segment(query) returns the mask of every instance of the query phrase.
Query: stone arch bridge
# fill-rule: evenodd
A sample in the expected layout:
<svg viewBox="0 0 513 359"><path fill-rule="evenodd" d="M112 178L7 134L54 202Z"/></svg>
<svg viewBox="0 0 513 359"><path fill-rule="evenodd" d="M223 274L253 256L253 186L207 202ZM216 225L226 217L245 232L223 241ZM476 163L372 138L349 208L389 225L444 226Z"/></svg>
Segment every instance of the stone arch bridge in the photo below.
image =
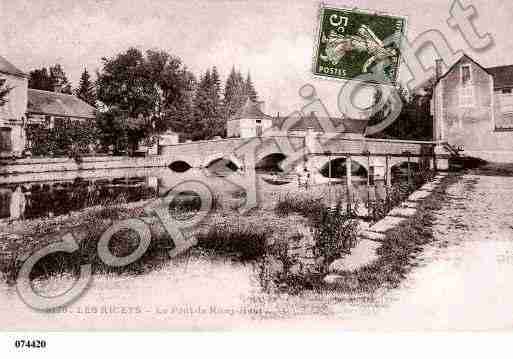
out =
<svg viewBox="0 0 513 359"><path fill-rule="evenodd" d="M439 170L446 170L449 153L430 141L415 141L376 139L360 137L354 138L337 136L321 135L291 136L275 136L248 138L235 138L205 141L201 141L159 146L163 161L171 168L175 165L180 164L189 168L206 168L219 161L223 160L230 163L242 171L251 171L271 158L275 158L281 168L287 172L295 172L308 171L316 175L331 161L343 159L350 173L356 167L362 167L373 176L390 178L387 175L391 168L405 162L417 163L423 167L435 168Z"/></svg>

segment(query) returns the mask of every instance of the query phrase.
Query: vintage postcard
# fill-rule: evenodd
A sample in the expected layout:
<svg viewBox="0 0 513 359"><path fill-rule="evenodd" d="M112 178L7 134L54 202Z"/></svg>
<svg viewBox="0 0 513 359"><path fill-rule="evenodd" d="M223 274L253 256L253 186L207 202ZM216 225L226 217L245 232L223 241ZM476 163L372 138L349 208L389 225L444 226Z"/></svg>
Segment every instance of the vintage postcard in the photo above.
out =
<svg viewBox="0 0 513 359"><path fill-rule="evenodd" d="M513 20L511 2L470 0L350 1L326 4L311 0L86 1L65 0L17 1L1 0L0 52L0 331L174 331L272 329L322 329L354 331L512 330L510 310L513 294L513 118L513 38L506 31ZM44 350L41 337L18 337L12 350Z"/></svg>

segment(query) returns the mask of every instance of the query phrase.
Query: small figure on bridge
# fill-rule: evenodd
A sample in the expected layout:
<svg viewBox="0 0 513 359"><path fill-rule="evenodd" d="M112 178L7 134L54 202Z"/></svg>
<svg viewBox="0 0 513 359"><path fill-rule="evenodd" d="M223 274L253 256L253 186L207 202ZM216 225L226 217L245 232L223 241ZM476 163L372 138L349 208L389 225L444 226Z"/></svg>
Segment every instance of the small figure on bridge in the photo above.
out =
<svg viewBox="0 0 513 359"><path fill-rule="evenodd" d="M298 176L298 188L303 188L306 190L308 189L310 180L310 174L308 170L309 169L304 168L302 174L301 172Z"/></svg>

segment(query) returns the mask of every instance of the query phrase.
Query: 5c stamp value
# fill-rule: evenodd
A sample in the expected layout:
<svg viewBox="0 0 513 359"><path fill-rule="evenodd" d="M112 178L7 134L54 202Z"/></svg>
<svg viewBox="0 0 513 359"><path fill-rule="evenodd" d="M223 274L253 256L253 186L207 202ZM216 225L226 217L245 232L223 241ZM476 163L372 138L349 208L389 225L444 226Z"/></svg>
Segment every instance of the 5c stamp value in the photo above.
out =
<svg viewBox="0 0 513 359"><path fill-rule="evenodd" d="M405 31L406 19L402 17L370 12L364 10L329 7L324 5L321 7L316 44L316 49L314 57L313 71L314 75L324 77L351 80L358 80L359 76L371 73L375 75L375 82L390 84L396 83L400 57L400 45Z"/></svg>

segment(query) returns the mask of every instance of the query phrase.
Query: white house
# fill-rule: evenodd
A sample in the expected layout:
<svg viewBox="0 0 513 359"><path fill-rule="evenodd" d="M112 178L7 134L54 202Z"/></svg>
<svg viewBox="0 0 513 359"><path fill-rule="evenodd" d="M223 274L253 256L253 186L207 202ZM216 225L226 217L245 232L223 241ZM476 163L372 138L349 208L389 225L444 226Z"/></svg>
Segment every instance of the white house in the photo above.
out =
<svg viewBox="0 0 513 359"><path fill-rule="evenodd" d="M28 97L28 75L23 72L10 63L4 58L0 56L0 78L5 79L5 86L11 89L7 96L5 105L0 107L0 156L21 155L26 145L25 131L23 129L26 121L26 117Z"/></svg>
<svg viewBox="0 0 513 359"><path fill-rule="evenodd" d="M43 126L51 128L67 120L78 121L95 120L95 108L86 103L75 96L61 93L32 89L28 89L28 75L23 72L10 63L4 58L0 56L0 78L6 79L5 85L11 89L7 96L7 101L5 105L0 107L0 157L17 157L22 155L23 151L30 147L26 137L26 127L31 126Z"/></svg>
<svg viewBox="0 0 513 359"><path fill-rule="evenodd" d="M248 99L244 105L233 118L227 121L227 137L239 137L243 138L258 137L262 136L266 130L270 129L273 125L273 118L270 116L263 113L261 109L262 102L254 102Z"/></svg>

